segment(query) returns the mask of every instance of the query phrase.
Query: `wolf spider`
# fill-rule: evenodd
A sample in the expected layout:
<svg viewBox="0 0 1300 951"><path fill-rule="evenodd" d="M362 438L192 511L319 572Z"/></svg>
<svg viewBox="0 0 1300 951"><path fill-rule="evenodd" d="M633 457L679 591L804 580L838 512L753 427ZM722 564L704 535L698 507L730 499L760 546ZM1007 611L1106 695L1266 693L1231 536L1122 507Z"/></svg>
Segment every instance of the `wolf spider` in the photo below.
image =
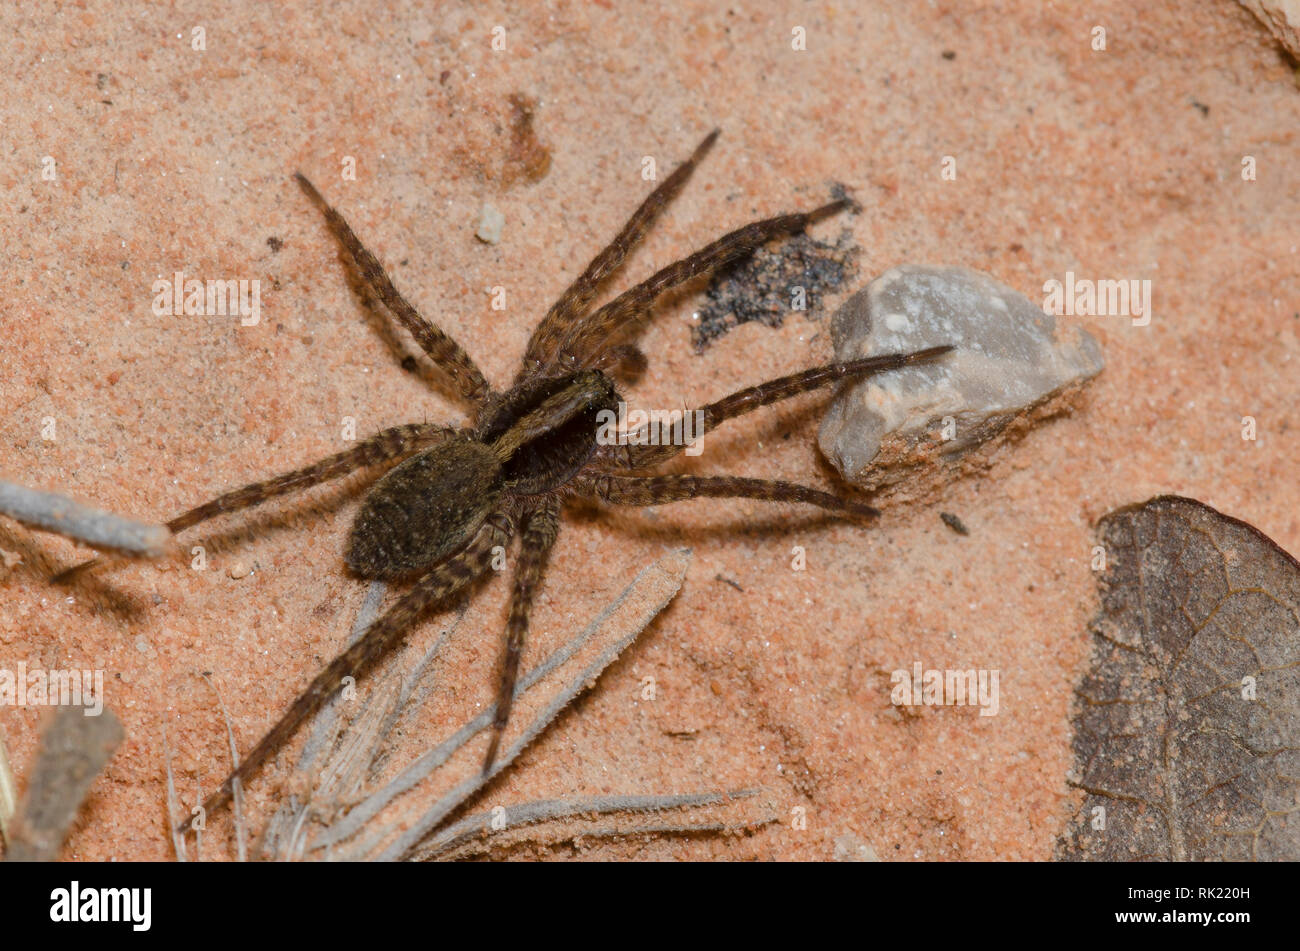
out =
<svg viewBox="0 0 1300 951"><path fill-rule="evenodd" d="M734 476L636 475L673 457L682 448L655 438L612 445L596 440L598 413L617 409L620 397L613 380L633 381L646 366L644 354L626 340L660 295L712 269L740 259L774 237L795 232L848 206L845 200L748 224L660 271L598 308L590 306L598 291L682 187L719 134L716 129L641 204L614 239L571 284L532 333L519 373L508 390L496 391L463 348L414 309L342 217L301 173L294 174L354 263L365 285L411 334L471 407L474 423L461 428L419 422L387 429L312 465L226 493L167 522L173 532L372 466L397 462L368 492L352 527L345 554L346 565L360 578L414 582L408 591L353 644L325 667L203 806L208 814L229 802L234 780L246 781L350 676L360 676L393 646L422 614L487 572L495 549L520 534L494 718L482 770L490 774L511 709L532 604L559 529L562 506L572 497L641 507L700 497L735 497L811 504L844 516L877 516L875 508L802 485ZM703 434L728 419L833 382L936 357L951 348L937 347L910 354L886 355L821 366L744 389L702 408Z"/></svg>

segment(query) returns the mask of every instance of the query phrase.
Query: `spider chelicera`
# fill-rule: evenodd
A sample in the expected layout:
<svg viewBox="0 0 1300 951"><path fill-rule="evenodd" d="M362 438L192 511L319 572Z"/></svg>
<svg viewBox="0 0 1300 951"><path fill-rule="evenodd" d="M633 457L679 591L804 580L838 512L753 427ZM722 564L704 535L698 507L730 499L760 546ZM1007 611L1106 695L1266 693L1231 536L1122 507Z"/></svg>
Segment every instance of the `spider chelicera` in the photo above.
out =
<svg viewBox="0 0 1300 951"><path fill-rule="evenodd" d="M312 465L226 493L167 522L173 532L366 468L391 465L365 497L346 544L345 563L359 578L413 582L410 588L347 649L327 665L203 806L209 815L230 801L234 780L246 781L350 676L359 677L393 646L427 609L448 599L489 569L495 552L519 535L495 715L482 769L490 774L511 709L532 604L560 526L562 507L571 497L642 507L701 497L732 497L811 504L841 515L869 518L879 513L868 505L798 484L722 475L639 474L673 458L683 447L646 430L620 441L597 439L602 412L614 412L621 400L614 382L633 382L645 368L645 355L628 341L659 296L701 274L740 259L773 238L793 233L848 206L847 200L747 224L664 269L597 308L591 305L598 291L679 191L719 135L716 129L642 203L615 238L570 285L534 330L515 380L506 391L493 388L464 348L414 310L342 217L300 172L296 177L354 263L365 286L410 333L470 407L473 421L463 428L419 422L387 429ZM696 437L730 418L833 382L937 357L952 348L936 347L909 354L884 355L821 366L744 389L701 408Z"/></svg>

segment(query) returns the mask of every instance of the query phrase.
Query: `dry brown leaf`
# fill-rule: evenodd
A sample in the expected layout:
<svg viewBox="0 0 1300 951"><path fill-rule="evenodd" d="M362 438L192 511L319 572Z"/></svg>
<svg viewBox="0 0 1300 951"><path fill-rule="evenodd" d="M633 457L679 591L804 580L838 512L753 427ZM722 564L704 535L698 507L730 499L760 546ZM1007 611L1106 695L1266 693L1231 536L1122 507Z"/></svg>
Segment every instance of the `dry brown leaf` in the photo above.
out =
<svg viewBox="0 0 1300 951"><path fill-rule="evenodd" d="M1108 514L1099 525L1099 542L1107 564L1101 580L1103 613L1096 624L1093 666L1077 689L1072 784L1086 791L1085 803L1058 844L1059 857L1071 860L1171 859L1294 860L1300 857L1300 563L1253 527L1188 498L1161 497Z"/></svg>

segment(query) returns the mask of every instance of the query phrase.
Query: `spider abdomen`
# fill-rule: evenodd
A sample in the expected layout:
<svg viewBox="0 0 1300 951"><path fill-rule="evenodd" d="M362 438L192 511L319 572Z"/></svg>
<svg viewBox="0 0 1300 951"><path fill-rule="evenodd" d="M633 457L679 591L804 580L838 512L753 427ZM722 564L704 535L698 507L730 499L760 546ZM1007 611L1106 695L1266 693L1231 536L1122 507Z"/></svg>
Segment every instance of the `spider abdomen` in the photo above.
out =
<svg viewBox="0 0 1300 951"><path fill-rule="evenodd" d="M501 494L502 476L500 464L488 446L465 437L424 451L402 462L377 482L364 500L350 533L345 559L352 571L363 578L391 580L410 576L448 557L470 540L496 506Z"/></svg>

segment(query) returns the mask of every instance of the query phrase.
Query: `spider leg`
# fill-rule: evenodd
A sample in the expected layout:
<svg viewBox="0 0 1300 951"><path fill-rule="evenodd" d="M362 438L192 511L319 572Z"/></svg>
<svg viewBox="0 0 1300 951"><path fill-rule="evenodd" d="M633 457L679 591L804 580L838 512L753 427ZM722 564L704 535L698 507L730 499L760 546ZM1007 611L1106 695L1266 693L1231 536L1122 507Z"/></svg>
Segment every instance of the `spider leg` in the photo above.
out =
<svg viewBox="0 0 1300 951"><path fill-rule="evenodd" d="M641 477L597 473L586 476L575 484L579 495L616 504L650 506L703 497L722 498L746 498L778 502L793 502L811 504L841 515L872 518L880 512L871 506L798 484L733 476L695 476L675 474Z"/></svg>
<svg viewBox="0 0 1300 951"><path fill-rule="evenodd" d="M490 741L483 767L483 774L488 774L495 760L503 732L509 719L533 601L552 547L558 534L561 503L557 496L552 496L529 515L523 532L506 632L506 645Z"/></svg>
<svg viewBox="0 0 1300 951"><path fill-rule="evenodd" d="M720 130L714 129L696 148L692 155L676 169L644 200L619 233L590 263L586 269L565 291L553 305L534 331L526 350L522 375L535 370L555 355L556 348L575 320L584 313L601 285L622 263L656 219L680 192L696 167L717 139Z"/></svg>
<svg viewBox="0 0 1300 951"><path fill-rule="evenodd" d="M815 367L741 390L701 408L701 423L694 434L698 438L727 420L743 415L756 409L847 378L896 369L913 363L931 360L952 351L952 346L938 346L910 353L881 355ZM679 453L685 446L673 442L664 431L671 428L671 423L655 421L630 434L625 444L602 446L603 454L616 468L635 470L662 463Z"/></svg>
<svg viewBox="0 0 1300 951"><path fill-rule="evenodd" d="M637 382L647 369L648 361L643 351L631 344L623 344L606 349L590 361L590 368L601 371L613 376L623 385L631 385Z"/></svg>
<svg viewBox="0 0 1300 951"><path fill-rule="evenodd" d="M332 455L309 466L231 491L179 515L165 524L174 534L217 515L249 508L280 495L312 486L362 468L435 444L457 430L432 424L408 424L381 431L348 450Z"/></svg>
<svg viewBox="0 0 1300 951"><path fill-rule="evenodd" d="M365 248L340 213L335 210L308 179L299 171L293 176L312 201L322 210L331 229L339 241L346 249L368 287L413 336L425 353L446 372L461 394L475 404L480 403L491 391L490 385L470 356L451 336L422 317L396 288L375 256Z"/></svg>
<svg viewBox="0 0 1300 951"><path fill-rule="evenodd" d="M306 488L412 451L431 446L456 430L428 424L409 424L382 431L362 442L352 449L336 454L304 468L234 490L185 512L166 523L169 530L176 533L221 514L249 508L280 495ZM99 555L54 575L51 583L62 584L105 562Z"/></svg>
<svg viewBox="0 0 1300 951"><path fill-rule="evenodd" d="M247 781L292 735L301 723L316 712L339 687L347 676L359 677L395 644L424 611L462 588L489 569L494 547L508 542L514 531L514 521L508 514L498 513L490 516L473 540L457 553L428 572L399 600L367 629L357 641L322 670L271 729L246 756L215 792L203 804L203 816L211 815L230 801L234 780ZM190 818L177 830L184 834L193 822Z"/></svg>
<svg viewBox="0 0 1300 951"><path fill-rule="evenodd" d="M558 352L558 357L582 364L598 352L603 341L646 312L660 295L699 275L742 258L775 237L800 231L815 222L851 206L849 200L839 200L805 213L788 214L751 223L727 234L687 257L667 266L590 314L574 321Z"/></svg>

